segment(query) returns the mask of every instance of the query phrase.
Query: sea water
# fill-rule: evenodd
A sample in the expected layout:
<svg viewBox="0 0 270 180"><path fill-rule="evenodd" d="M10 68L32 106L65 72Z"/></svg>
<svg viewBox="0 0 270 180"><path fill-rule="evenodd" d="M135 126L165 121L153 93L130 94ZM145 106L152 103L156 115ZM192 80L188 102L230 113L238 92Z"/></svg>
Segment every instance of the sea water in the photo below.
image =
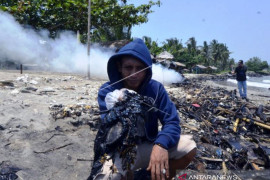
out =
<svg viewBox="0 0 270 180"><path fill-rule="evenodd" d="M270 76L254 77L248 77L247 75L247 86L259 87L260 88L265 88L269 89L270 87ZM226 81L231 82L237 84L237 83L236 79L229 79Z"/></svg>

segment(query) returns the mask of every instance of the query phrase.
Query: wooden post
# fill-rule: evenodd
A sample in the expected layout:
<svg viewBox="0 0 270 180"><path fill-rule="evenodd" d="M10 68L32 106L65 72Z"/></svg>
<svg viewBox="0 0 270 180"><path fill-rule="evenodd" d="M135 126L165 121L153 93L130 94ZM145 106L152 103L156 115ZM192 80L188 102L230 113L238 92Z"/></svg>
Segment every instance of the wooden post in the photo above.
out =
<svg viewBox="0 0 270 180"><path fill-rule="evenodd" d="M79 45L81 43L80 38L80 33L78 29L77 32L77 40Z"/></svg>
<svg viewBox="0 0 270 180"><path fill-rule="evenodd" d="M20 68L20 72L22 75L23 71L23 65L21 63Z"/></svg>
<svg viewBox="0 0 270 180"><path fill-rule="evenodd" d="M88 44L87 48L88 62L88 79L90 79L90 36L91 20L91 0L89 0L88 5L88 30L87 28L88 36Z"/></svg>

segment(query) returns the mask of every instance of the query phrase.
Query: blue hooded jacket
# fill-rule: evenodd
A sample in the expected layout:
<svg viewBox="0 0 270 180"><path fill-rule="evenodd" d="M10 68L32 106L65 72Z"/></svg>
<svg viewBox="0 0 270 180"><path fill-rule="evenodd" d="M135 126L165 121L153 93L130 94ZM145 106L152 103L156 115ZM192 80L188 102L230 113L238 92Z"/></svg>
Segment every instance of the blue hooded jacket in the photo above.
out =
<svg viewBox="0 0 270 180"><path fill-rule="evenodd" d="M136 58L142 62L148 67L145 79L141 85L138 92L141 95L150 97L154 99L154 106L161 111L152 112L145 124L146 135L148 140L152 141L156 144L161 144L164 148L168 149L174 147L178 143L180 136L181 129L179 124L180 122L175 105L171 101L163 85L156 81L151 79L152 75L152 60L149 51L147 47L141 39L136 39L123 47L114 55L109 59L107 66L107 70L110 81L102 85L99 91L98 96L98 101L101 112L107 110L105 100L106 94L115 90L124 88L123 81L118 82L122 78L118 70L116 62L118 60L123 56L127 55L132 56ZM162 125L162 130L158 133L158 118ZM102 122L103 122L105 115L101 115Z"/></svg>

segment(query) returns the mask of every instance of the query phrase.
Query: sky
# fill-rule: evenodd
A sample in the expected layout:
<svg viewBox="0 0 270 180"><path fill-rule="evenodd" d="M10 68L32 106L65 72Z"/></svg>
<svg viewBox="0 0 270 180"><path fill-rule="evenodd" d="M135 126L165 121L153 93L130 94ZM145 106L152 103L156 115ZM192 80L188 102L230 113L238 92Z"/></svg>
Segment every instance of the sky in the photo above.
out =
<svg viewBox="0 0 270 180"><path fill-rule="evenodd" d="M231 53L230 58L234 58L236 62L240 59L246 61L253 57L258 57L263 61L267 61L270 65L270 0L161 0L161 7L157 6L153 8L154 12L148 16L148 22L140 25L134 26L132 30L132 37L136 37L141 38L145 36L151 37L152 40L156 41L160 44L170 38L176 38L182 41L184 46L190 37L195 37L197 42L197 46L201 46L205 40L209 44L214 38L220 43L225 43ZM147 3L147 0L130 0L130 3L137 5L144 3Z"/></svg>

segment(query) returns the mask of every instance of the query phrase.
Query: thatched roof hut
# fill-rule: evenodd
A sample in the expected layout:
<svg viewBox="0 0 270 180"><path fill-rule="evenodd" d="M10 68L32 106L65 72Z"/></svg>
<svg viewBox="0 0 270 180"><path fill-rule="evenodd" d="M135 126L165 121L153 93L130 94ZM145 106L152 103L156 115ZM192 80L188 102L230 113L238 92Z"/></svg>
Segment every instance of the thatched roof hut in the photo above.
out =
<svg viewBox="0 0 270 180"><path fill-rule="evenodd" d="M174 59L174 56L168 52L166 51L164 51L158 55L157 56L156 58L159 60L170 60Z"/></svg>
<svg viewBox="0 0 270 180"><path fill-rule="evenodd" d="M218 69L217 67L213 66L208 66L208 69L213 70L214 70L214 71Z"/></svg>
<svg viewBox="0 0 270 180"><path fill-rule="evenodd" d="M202 65L195 65L192 69L192 71L196 73L197 74L203 73L203 72L208 68Z"/></svg>
<svg viewBox="0 0 270 180"><path fill-rule="evenodd" d="M178 62L172 62L177 66L182 67L186 67L186 65L182 63Z"/></svg>
<svg viewBox="0 0 270 180"><path fill-rule="evenodd" d="M200 69L205 69L208 68L202 65L196 65L194 66Z"/></svg>
<svg viewBox="0 0 270 180"><path fill-rule="evenodd" d="M208 66L207 69L207 73L217 73L215 72L219 69L217 67L213 66Z"/></svg>

